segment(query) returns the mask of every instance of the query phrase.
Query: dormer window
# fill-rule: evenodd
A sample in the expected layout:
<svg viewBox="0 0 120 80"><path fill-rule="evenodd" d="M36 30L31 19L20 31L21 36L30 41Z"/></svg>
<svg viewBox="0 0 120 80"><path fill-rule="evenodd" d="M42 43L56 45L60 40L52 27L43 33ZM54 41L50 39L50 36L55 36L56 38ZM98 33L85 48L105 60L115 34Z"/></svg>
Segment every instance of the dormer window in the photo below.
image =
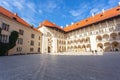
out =
<svg viewBox="0 0 120 80"><path fill-rule="evenodd" d="M78 25L78 24L79 23L75 24Z"/></svg>
<svg viewBox="0 0 120 80"><path fill-rule="evenodd" d="M88 20L84 20L87 22L88 22Z"/></svg>
<svg viewBox="0 0 120 80"><path fill-rule="evenodd" d="M17 18L15 17L12 18L15 20L17 20Z"/></svg>
<svg viewBox="0 0 120 80"><path fill-rule="evenodd" d="M116 10L116 11L120 11L120 8L119 8L117 9Z"/></svg>
<svg viewBox="0 0 120 80"><path fill-rule="evenodd" d="M102 14L99 16L102 17L104 15Z"/></svg>

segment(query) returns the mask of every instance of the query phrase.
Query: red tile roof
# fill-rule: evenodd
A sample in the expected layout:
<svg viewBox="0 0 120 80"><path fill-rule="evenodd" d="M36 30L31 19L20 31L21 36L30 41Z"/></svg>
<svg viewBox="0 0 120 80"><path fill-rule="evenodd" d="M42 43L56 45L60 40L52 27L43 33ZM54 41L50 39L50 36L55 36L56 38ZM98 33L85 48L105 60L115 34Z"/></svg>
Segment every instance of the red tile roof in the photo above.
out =
<svg viewBox="0 0 120 80"><path fill-rule="evenodd" d="M26 26L27 27L28 27L36 31L37 31L39 30L34 29L36 28L31 28L31 25L29 24L21 18L16 14L13 13L9 11L1 6L0 7L0 14L2 14L10 18L10 19L14 19L18 22ZM39 32L40 32L41 31L39 31Z"/></svg>
<svg viewBox="0 0 120 80"><path fill-rule="evenodd" d="M120 15L120 6L117 6L117 7L104 11L104 14L103 12L95 15L92 17L87 18L83 20L81 20L81 21L69 26L64 28L65 32L67 32L80 28L91 24L96 23L100 21L102 21L116 16Z"/></svg>
<svg viewBox="0 0 120 80"><path fill-rule="evenodd" d="M56 28L60 30L65 31L59 26L58 26L55 24L47 20L44 21L44 23L43 21L39 27L45 26L48 27Z"/></svg>

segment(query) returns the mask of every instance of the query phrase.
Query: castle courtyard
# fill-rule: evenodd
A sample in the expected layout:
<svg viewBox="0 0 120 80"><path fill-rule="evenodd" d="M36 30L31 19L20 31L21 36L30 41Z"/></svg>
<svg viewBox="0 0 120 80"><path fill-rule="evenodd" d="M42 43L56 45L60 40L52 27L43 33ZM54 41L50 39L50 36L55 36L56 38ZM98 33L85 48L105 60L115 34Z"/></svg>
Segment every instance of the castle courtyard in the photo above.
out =
<svg viewBox="0 0 120 80"><path fill-rule="evenodd" d="M0 80L120 80L120 54L118 53L114 54L110 54L98 55L60 55L39 54L28 55L14 56L9 56L1 57L0 60Z"/></svg>

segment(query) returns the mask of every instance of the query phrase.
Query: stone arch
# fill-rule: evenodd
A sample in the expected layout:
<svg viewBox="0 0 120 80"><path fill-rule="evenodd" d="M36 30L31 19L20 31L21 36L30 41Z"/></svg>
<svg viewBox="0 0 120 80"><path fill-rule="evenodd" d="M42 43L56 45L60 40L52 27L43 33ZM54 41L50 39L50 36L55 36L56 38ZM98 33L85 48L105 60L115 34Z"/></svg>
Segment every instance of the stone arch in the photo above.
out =
<svg viewBox="0 0 120 80"><path fill-rule="evenodd" d="M80 39L78 39L78 42L80 42Z"/></svg>
<svg viewBox="0 0 120 80"><path fill-rule="evenodd" d="M71 43L75 42L71 40Z"/></svg>
<svg viewBox="0 0 120 80"><path fill-rule="evenodd" d="M102 37L103 36L99 35L97 36L96 37L97 42L98 41L102 41Z"/></svg>
<svg viewBox="0 0 120 80"><path fill-rule="evenodd" d="M71 46L71 49L73 49L73 46Z"/></svg>
<svg viewBox="0 0 120 80"><path fill-rule="evenodd" d="M67 48L68 49L70 49L69 45Z"/></svg>
<svg viewBox="0 0 120 80"><path fill-rule="evenodd" d="M118 34L119 39L120 41L120 31Z"/></svg>
<svg viewBox="0 0 120 80"><path fill-rule="evenodd" d="M120 43L116 41L115 41L111 43L112 49L114 51L120 51Z"/></svg>
<svg viewBox="0 0 120 80"><path fill-rule="evenodd" d="M106 46L108 47L105 47L104 51L107 52L108 52L112 51L110 46Z"/></svg>
<svg viewBox="0 0 120 80"><path fill-rule="evenodd" d="M105 49L103 50L106 52L110 52L111 50L111 43L109 42L105 42L104 45Z"/></svg>
<svg viewBox="0 0 120 80"><path fill-rule="evenodd" d="M86 40L87 39L83 38L83 42L86 42Z"/></svg>
<svg viewBox="0 0 120 80"><path fill-rule="evenodd" d="M110 46L111 45L110 42L106 42L105 41L104 46Z"/></svg>
<svg viewBox="0 0 120 80"><path fill-rule="evenodd" d="M104 34L103 37L104 40L108 40L109 39L109 35L108 34Z"/></svg>
<svg viewBox="0 0 120 80"><path fill-rule="evenodd" d="M49 45L48 47L48 53L52 52L51 51L51 47Z"/></svg>
<svg viewBox="0 0 120 80"><path fill-rule="evenodd" d="M98 43L97 46L97 51L101 51L99 52L103 51L103 44L102 43Z"/></svg>
<svg viewBox="0 0 120 80"><path fill-rule="evenodd" d="M74 46L74 49L77 49L77 46Z"/></svg>
<svg viewBox="0 0 120 80"><path fill-rule="evenodd" d="M87 51L91 51L91 45L89 44L87 44L86 49Z"/></svg>
<svg viewBox="0 0 120 80"><path fill-rule="evenodd" d="M110 37L112 40L116 40L117 38L117 33L112 33L111 32Z"/></svg>
<svg viewBox="0 0 120 80"><path fill-rule="evenodd" d="M84 51L86 51L86 46L84 45L82 45L82 51L86 52Z"/></svg>
<svg viewBox="0 0 120 80"><path fill-rule="evenodd" d="M83 39L82 40L81 38L80 43L83 43Z"/></svg>
<svg viewBox="0 0 120 80"><path fill-rule="evenodd" d="M74 43L76 43L76 40L74 40Z"/></svg>
<svg viewBox="0 0 120 80"><path fill-rule="evenodd" d="M86 42L90 42L90 38L88 36L86 39Z"/></svg>

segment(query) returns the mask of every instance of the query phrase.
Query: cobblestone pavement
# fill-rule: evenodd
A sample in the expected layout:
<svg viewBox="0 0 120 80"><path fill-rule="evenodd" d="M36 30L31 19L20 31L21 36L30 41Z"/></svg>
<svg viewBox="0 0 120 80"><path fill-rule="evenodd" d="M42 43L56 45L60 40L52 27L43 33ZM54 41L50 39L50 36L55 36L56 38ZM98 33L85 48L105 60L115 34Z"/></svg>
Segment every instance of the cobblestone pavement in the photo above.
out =
<svg viewBox="0 0 120 80"><path fill-rule="evenodd" d="M65 55L60 56L54 55L43 55L33 54L35 55L30 55L12 56L0 57L0 80L120 80L120 56L119 54L113 55L94 56L69 56Z"/></svg>

